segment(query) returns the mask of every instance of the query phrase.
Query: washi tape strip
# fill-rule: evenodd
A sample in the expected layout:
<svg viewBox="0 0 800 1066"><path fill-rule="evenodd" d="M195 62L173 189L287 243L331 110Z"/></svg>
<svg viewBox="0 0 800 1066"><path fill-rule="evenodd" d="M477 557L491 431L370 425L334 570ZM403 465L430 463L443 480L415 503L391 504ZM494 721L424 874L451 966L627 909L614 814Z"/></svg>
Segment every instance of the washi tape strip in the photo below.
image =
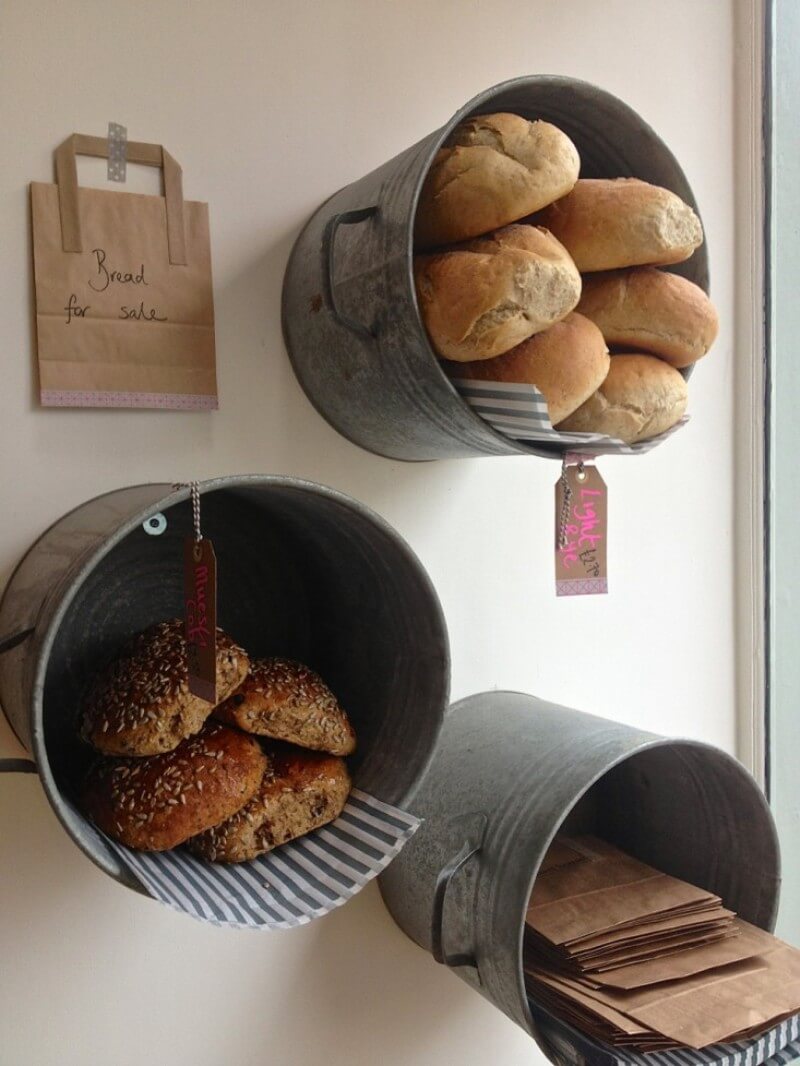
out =
<svg viewBox="0 0 800 1066"><path fill-rule="evenodd" d="M109 122L108 127L108 156L107 179L111 181L122 183L126 182L127 158L127 128L117 123Z"/></svg>
<svg viewBox="0 0 800 1066"><path fill-rule="evenodd" d="M150 896L190 916L221 926L258 929L285 929L305 924L345 903L387 866L421 824L417 817L387 804L355 788L340 816L334 822L251 861L230 865L208 863L181 849L161 853L133 851L105 837L112 849L141 883Z"/></svg>
<svg viewBox="0 0 800 1066"><path fill-rule="evenodd" d="M209 394L153 393L80 390L41 390L41 404L46 407L106 407L204 411L218 409L218 396Z"/></svg>

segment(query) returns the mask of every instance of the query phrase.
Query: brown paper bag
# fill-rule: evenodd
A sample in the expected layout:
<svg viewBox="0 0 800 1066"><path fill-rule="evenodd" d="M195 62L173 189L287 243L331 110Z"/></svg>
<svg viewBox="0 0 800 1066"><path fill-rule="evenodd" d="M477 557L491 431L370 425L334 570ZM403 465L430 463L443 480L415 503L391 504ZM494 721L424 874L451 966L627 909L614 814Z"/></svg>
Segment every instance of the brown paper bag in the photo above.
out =
<svg viewBox="0 0 800 1066"><path fill-rule="evenodd" d="M613 950L623 946L654 942L665 936L680 932L710 931L718 929L723 931L730 926L735 916L734 912L718 906L711 911L674 915L656 921L646 920L638 924L621 927L577 941L569 946L570 954L577 958L588 959L609 950Z"/></svg>
<svg viewBox="0 0 800 1066"><path fill-rule="evenodd" d="M571 944L589 936L617 928L621 930L646 918L657 920L673 914L692 912L719 905L719 899L711 893L668 876L620 852L609 851L600 857L551 868L537 877L525 921L536 933L557 945Z"/></svg>
<svg viewBox="0 0 800 1066"><path fill-rule="evenodd" d="M770 948L774 939L768 934L737 919L733 926L737 935L716 940L708 944L686 948L678 952L640 962L633 962L607 972L587 975L588 980L596 985L626 990L678 979L751 958Z"/></svg>
<svg viewBox="0 0 800 1066"><path fill-rule="evenodd" d="M709 971L666 982L631 990L593 989L579 979L536 969L525 971L534 999L537 989L543 985L569 1003L574 1000L584 1006L591 1000L593 1009L600 1018L616 1018L620 1014L655 1033L691 1047L698 1048L725 1041L745 1029L756 1031L767 1028L776 1021L800 1010L800 952L761 932L767 946L759 955Z"/></svg>
<svg viewBox="0 0 800 1066"><path fill-rule="evenodd" d="M75 155L108 156L107 140L73 133L56 151L57 184L31 183L33 241L40 394L43 406L130 407L205 410L217 408L213 301L207 204L183 201L181 168L162 146L128 141L128 161L163 168L165 197L78 187Z"/></svg>

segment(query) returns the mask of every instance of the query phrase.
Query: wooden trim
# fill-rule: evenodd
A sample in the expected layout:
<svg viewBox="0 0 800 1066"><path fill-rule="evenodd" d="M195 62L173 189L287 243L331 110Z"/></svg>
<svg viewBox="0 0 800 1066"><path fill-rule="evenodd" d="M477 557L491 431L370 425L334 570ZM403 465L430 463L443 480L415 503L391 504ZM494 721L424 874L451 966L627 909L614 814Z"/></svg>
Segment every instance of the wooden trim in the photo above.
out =
<svg viewBox="0 0 800 1066"><path fill-rule="evenodd" d="M766 543L767 455L766 444L768 387L766 295L766 247L767 199L764 104L768 82L765 56L771 10L770 0L735 3L735 168L736 254L734 376L735 462L734 487L737 733L737 755L764 789L767 784L767 550Z"/></svg>

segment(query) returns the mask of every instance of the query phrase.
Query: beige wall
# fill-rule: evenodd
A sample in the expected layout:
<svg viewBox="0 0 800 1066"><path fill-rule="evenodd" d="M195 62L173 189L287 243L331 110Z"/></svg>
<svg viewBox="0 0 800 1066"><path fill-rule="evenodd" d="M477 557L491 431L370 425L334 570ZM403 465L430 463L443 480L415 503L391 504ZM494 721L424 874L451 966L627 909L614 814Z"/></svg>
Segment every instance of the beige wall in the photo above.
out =
<svg viewBox="0 0 800 1066"><path fill-rule="evenodd" d="M496 686L517 688L658 730L733 745L734 731L731 518L733 201L731 10L725 0L392 0L122 2L6 0L0 18L1 197L2 273L0 436L3 500L0 528L0 580L42 528L81 500L126 483L255 471L295 474L335 485L377 508L411 540L439 589L451 629L454 697ZM691 424L667 446L641 459L606 460L600 466L611 490L610 596L556 602L551 560L553 463L519 458L404 465L369 456L335 435L308 406L291 373L279 333L279 297L284 262L300 225L321 200L436 127L474 93L511 75L561 72L591 80L625 98L663 135L685 166L705 217L722 330L716 350L691 381ZM291 933L251 935L205 928L123 890L99 873L66 839L34 778L0 780L0 1026L3 1062L13 1066L132 1066L146 1061L186 1066L282 1062L366 1066L528 1064L538 1056L525 1034L403 938L383 909L375 886L327 919ZM51 178L51 150L69 131L103 133L110 119L127 125L131 138L164 142L184 166L186 195L211 203L221 409L217 414L41 411L34 402L26 183ZM102 183L102 171L85 162L81 178ZM155 190L155 175L145 174L128 187ZM13 740L1 731L0 752L13 751Z"/></svg>

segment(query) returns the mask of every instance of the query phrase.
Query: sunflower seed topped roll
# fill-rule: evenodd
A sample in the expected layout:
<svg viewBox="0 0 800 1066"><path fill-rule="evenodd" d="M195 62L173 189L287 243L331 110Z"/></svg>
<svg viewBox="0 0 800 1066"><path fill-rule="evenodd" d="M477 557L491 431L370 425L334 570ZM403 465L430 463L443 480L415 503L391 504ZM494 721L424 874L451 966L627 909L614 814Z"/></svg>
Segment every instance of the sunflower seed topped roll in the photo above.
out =
<svg viewBox="0 0 800 1066"><path fill-rule="evenodd" d="M253 661L250 674L238 690L215 711L215 718L249 732L340 756L349 755L355 750L356 736L350 721L334 695L317 673L301 663L278 658Z"/></svg>
<svg viewBox="0 0 800 1066"><path fill-rule="evenodd" d="M324 825L338 817L346 802L351 786L350 778L345 763L341 758L282 745L274 745L269 750L271 765L256 795L240 810L226 821L191 839L187 846L196 854L213 862L239 862L248 860Z"/></svg>
<svg viewBox="0 0 800 1066"><path fill-rule="evenodd" d="M183 740L199 731L215 706L189 692L187 647L182 620L175 619L155 625L136 636L95 682L82 709L81 736L100 752L114 755L147 756L172 750ZM245 651L221 631L217 629L217 698L222 701L245 680L249 667L249 660Z"/></svg>
<svg viewBox="0 0 800 1066"><path fill-rule="evenodd" d="M143 758L98 758L88 772L83 785L81 805L93 822L108 835L126 845L140 850L161 851L175 847L191 837L221 823L239 811L257 793L269 763L256 739L213 722L171 752Z"/></svg>

